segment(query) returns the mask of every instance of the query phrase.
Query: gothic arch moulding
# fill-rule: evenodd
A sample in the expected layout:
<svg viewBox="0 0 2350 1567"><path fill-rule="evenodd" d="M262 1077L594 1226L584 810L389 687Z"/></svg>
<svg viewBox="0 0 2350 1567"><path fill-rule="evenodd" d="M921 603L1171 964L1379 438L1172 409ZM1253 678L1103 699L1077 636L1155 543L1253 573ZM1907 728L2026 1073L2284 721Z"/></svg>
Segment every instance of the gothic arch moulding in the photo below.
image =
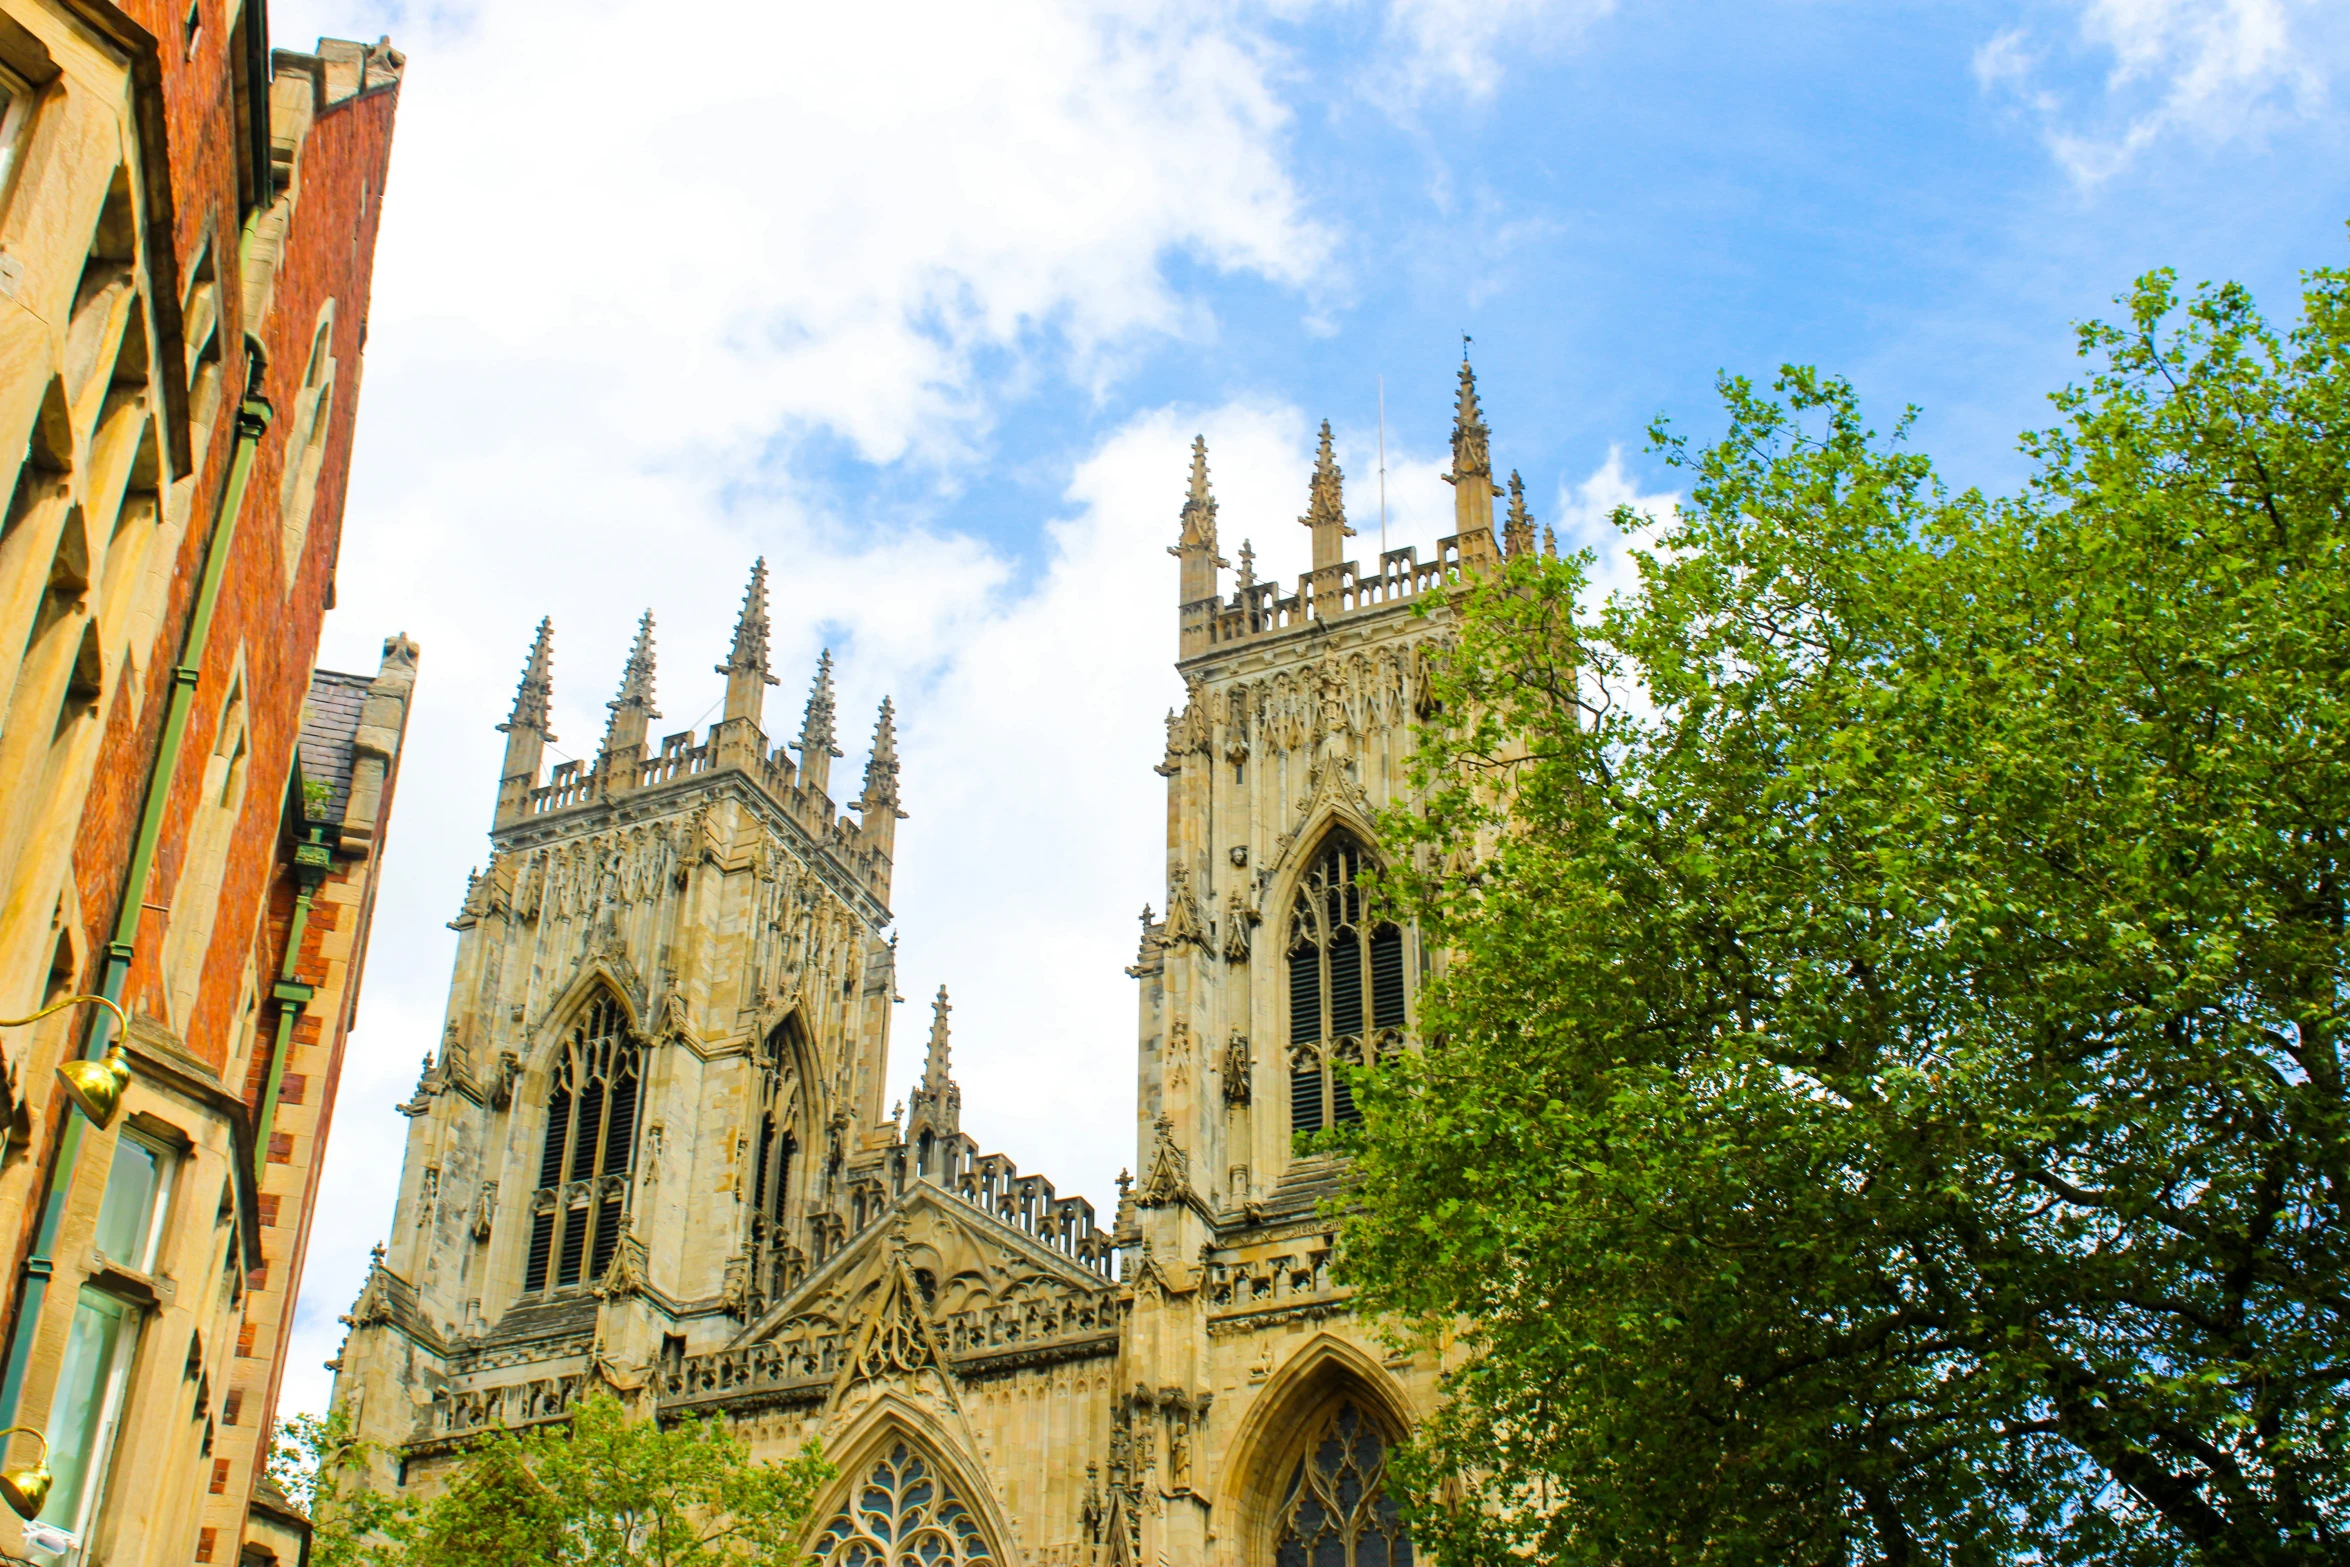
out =
<svg viewBox="0 0 2350 1567"><path fill-rule="evenodd" d="M642 1039L645 1031L644 1010L633 971L625 971L600 955L586 958L566 985L543 1010L539 1024L529 1040L525 1068L544 1073L570 1030L600 995L608 993L622 1009L630 1035Z"/></svg>
<svg viewBox="0 0 2350 1567"><path fill-rule="evenodd" d="M969 1458L969 1443L932 1410L892 1388L861 1405L840 1430L827 1436L822 1446L839 1473L812 1514L807 1549L817 1567L894 1567L902 1553L897 1541L912 1527L932 1531L931 1542L942 1548L935 1556L916 1551L905 1558L944 1567L1022 1567L1009 1520L979 1466ZM883 1510L892 1522L887 1553L872 1549L873 1536L861 1528L860 1514Z"/></svg>
<svg viewBox="0 0 2350 1567"><path fill-rule="evenodd" d="M1272 1375L1241 1420L1216 1480L1214 1511L1232 1553L1224 1559L1254 1566L1273 1561L1286 1491L1310 1448L1320 1439L1332 1416L1350 1404L1375 1427L1382 1443L1392 1443L1409 1431L1417 1419L1401 1386L1363 1347L1324 1331L1289 1357Z"/></svg>
<svg viewBox="0 0 2350 1567"><path fill-rule="evenodd" d="M1344 833L1359 843L1366 857L1384 868L1390 857L1381 847L1377 827L1367 813L1348 800L1327 795L1316 800L1271 864L1260 907L1269 922L1278 912L1285 915L1300 882L1323 852L1333 833Z"/></svg>

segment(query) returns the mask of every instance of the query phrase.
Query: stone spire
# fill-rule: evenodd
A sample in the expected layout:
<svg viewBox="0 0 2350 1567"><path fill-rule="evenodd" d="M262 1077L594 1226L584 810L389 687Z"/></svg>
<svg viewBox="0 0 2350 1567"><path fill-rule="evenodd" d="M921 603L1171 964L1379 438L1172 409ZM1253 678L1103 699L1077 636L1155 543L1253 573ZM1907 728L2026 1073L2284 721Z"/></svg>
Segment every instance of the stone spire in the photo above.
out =
<svg viewBox="0 0 2350 1567"><path fill-rule="evenodd" d="M1456 535L1468 535L1482 531L1489 535L1492 525L1492 499L1503 493L1493 484L1488 429L1482 415L1464 337L1464 353L1460 368L1455 427L1452 436L1453 470L1442 477L1455 486Z"/></svg>
<svg viewBox="0 0 2350 1567"><path fill-rule="evenodd" d="M859 830L863 842L880 856L874 868L877 888L886 898L894 846L895 823L907 815L900 807L899 772L893 705L886 696L879 710L859 798L855 803L860 815Z"/></svg>
<svg viewBox="0 0 2350 1567"><path fill-rule="evenodd" d="M800 736L794 747L800 751L800 780L802 787L821 793L829 794L829 761L843 755L836 744L833 662L828 648L822 652L805 711Z"/></svg>
<svg viewBox="0 0 2350 1567"><path fill-rule="evenodd" d="M1514 560L1533 553L1535 546L1533 520L1526 506L1523 481L1517 471L1513 470L1507 483L1509 501L1503 533L1503 552L1507 558Z"/></svg>
<svg viewBox="0 0 2350 1567"><path fill-rule="evenodd" d="M896 809L899 802L899 761L897 757L893 702L885 695L878 714L858 805L869 816L884 810L894 819L902 819L904 814Z"/></svg>
<svg viewBox="0 0 2350 1567"><path fill-rule="evenodd" d="M511 735L525 731L535 734L544 741L555 738L548 727L551 695L551 619L541 618L508 719L496 727L498 731Z"/></svg>
<svg viewBox="0 0 2350 1567"><path fill-rule="evenodd" d="M728 659L714 670L727 677L724 722L747 720L756 729L762 721L764 687L779 683L768 666L769 623L765 558L756 559L744 596Z"/></svg>
<svg viewBox="0 0 2350 1567"><path fill-rule="evenodd" d="M921 1082L911 1095L911 1114L907 1128L908 1138L915 1138L924 1128L940 1133L959 1132L960 1091L950 1072L949 1017L951 1008L946 987L942 984L933 1003L934 1015Z"/></svg>
<svg viewBox="0 0 2350 1567"><path fill-rule="evenodd" d="M1312 566L1318 572L1340 565L1344 555L1343 539L1354 536L1356 531L1346 524L1342 490L1343 475L1334 458L1331 427L1327 419L1321 423L1315 467L1310 484L1308 513L1298 521L1312 530Z"/></svg>
<svg viewBox="0 0 2350 1567"><path fill-rule="evenodd" d="M1181 510L1181 532L1179 542L1168 550L1181 561L1180 602L1187 605L1218 596L1217 570L1227 564L1219 555L1216 532L1217 505L1210 490L1204 434L1194 438L1187 498Z"/></svg>
<svg viewBox="0 0 2350 1567"><path fill-rule="evenodd" d="M551 621L541 619L508 718L496 728L507 736L496 818L502 822L521 809L537 782L545 745L554 739L549 726L551 691Z"/></svg>
<svg viewBox="0 0 2350 1567"><path fill-rule="evenodd" d="M605 759L627 751L641 754L650 720L659 716L654 704L655 657L653 639L654 620L650 608L643 613L622 677L617 696L606 705L611 715L600 750Z"/></svg>
<svg viewBox="0 0 2350 1567"><path fill-rule="evenodd" d="M1244 593L1256 584L1255 558L1251 541L1244 538L1239 557L1238 580L1238 587Z"/></svg>

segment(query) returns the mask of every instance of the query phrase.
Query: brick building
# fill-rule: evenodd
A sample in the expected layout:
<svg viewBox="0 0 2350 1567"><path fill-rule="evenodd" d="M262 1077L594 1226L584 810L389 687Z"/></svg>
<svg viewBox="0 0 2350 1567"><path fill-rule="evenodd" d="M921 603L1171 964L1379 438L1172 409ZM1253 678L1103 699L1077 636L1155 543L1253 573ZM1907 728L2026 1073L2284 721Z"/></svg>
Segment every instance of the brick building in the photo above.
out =
<svg viewBox="0 0 2350 1567"><path fill-rule="evenodd" d="M273 1506L246 1551L247 1498L268 1430L359 968L417 650L395 637L370 677L313 671L332 590L401 57L387 45L322 42L313 54L270 50L259 0L0 0L0 453L14 460L0 540L0 1016L18 1017L77 992L118 1000L130 1025L91 1005L2 1031L9 1121L0 1184L0 1419L45 1439L54 1483L37 1527L0 1512L0 1552L121 1564L264 1558L288 1527ZM69 1107L53 1069L112 1051L128 1066L119 1109L101 1125ZM6 1459L29 1463L41 1444L18 1434Z"/></svg>

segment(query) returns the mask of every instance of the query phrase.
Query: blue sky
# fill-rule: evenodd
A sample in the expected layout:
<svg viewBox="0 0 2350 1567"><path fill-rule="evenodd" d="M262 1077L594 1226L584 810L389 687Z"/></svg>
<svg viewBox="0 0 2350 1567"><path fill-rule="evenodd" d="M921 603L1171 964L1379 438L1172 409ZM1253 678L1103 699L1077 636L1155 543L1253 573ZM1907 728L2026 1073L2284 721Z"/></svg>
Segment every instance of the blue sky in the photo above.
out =
<svg viewBox="0 0 2350 1567"><path fill-rule="evenodd" d="M2034 0L1928 5L1792 0L1672 5L1603 0L999 0L857 8L755 0L496 0L495 4L277 0L277 44L388 33L409 55L370 326L366 385L328 664L371 669L382 636L405 629L425 647L363 1009L338 1114L290 1397L313 1406L367 1247L386 1225L405 1125L392 1111L439 1034L455 904L483 851L502 717L531 624L556 621L557 725L568 754L590 754L638 612L656 612L667 731L703 713L751 556L775 568L779 619L769 733L790 733L819 646L841 656L847 788L884 691L903 714L908 806L894 900L904 944L894 1077L911 1079L933 988L951 986L967 1123L986 1144L1105 1204L1133 1149L1133 914L1164 899L1159 721L1175 694L1172 541L1189 437L1208 432L1228 554L1252 536L1268 573L1300 570L1312 425L1333 419L1364 554L1376 545L1376 388L1385 377L1392 542L1426 545L1450 527L1441 470L1460 333L1472 333L1499 464L1523 470L1538 515L1594 546L1614 502L1669 506L1675 479L1643 447L1654 417L1701 441L1717 424L1713 378L1807 361L1851 376L1888 427L1906 402L1923 406L1917 439L1957 482L2011 488L2023 475L2013 440L2075 369L2069 330L2152 266L2244 281L2285 317L2300 268L2348 262L2350 14L2310 0Z"/></svg>

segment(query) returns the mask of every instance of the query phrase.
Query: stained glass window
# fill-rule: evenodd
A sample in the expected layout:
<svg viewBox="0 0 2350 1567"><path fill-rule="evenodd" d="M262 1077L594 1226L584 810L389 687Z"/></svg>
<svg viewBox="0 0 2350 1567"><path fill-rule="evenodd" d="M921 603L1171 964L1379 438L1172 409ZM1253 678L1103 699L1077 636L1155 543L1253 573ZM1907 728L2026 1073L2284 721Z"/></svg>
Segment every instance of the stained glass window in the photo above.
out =
<svg viewBox="0 0 2350 1567"><path fill-rule="evenodd" d="M813 1558L824 1567L996 1567L998 1559L969 1508L925 1456L901 1441L875 1464L849 1504L829 1522L813 1544Z"/></svg>
<svg viewBox="0 0 2350 1567"><path fill-rule="evenodd" d="M1413 1567L1413 1551L1396 1507L1384 1488L1385 1444L1374 1424L1351 1402L1339 1405L1291 1476L1281 1504L1274 1567Z"/></svg>

